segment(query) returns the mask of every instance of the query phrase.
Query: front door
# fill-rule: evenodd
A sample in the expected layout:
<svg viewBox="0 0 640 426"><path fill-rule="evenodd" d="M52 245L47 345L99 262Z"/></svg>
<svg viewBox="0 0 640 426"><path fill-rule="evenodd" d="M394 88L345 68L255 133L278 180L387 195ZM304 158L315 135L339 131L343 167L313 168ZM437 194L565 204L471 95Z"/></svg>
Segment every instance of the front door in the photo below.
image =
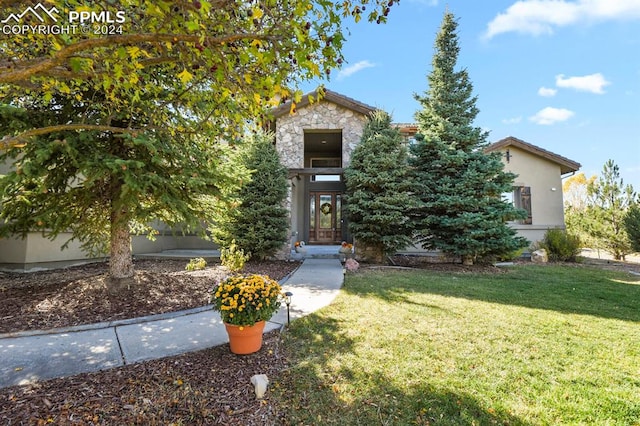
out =
<svg viewBox="0 0 640 426"><path fill-rule="evenodd" d="M340 192L325 191L309 192L309 242L313 244L336 244L340 242L342 235L342 221L341 213L342 197Z"/></svg>

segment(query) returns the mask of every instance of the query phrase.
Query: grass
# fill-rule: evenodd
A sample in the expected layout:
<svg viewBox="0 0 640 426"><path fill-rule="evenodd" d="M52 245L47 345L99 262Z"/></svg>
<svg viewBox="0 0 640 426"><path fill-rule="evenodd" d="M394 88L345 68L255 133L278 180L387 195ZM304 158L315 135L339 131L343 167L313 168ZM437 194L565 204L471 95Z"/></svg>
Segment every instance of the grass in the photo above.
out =
<svg viewBox="0 0 640 426"><path fill-rule="evenodd" d="M274 386L274 396L286 413L287 424L386 425L483 425L488 424L535 425L557 424L640 425L640 281L631 275L581 267L559 266L518 266L502 274L450 274L421 271L371 271L348 276L343 291L334 304L317 313L293 322L284 344L293 358L293 364L282 380Z"/></svg>

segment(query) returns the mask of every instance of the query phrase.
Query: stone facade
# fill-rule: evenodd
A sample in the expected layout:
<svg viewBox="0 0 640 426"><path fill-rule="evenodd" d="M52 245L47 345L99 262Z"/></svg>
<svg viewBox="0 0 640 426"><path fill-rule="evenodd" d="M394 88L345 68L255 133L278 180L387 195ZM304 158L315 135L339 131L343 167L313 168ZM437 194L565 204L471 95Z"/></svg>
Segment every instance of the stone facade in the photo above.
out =
<svg viewBox="0 0 640 426"><path fill-rule="evenodd" d="M352 153L359 142L367 119L367 115L325 99L317 103L300 105L294 114L289 114L288 110L277 117L275 124L275 135L276 147L281 159L282 164L289 169L300 169L310 166L305 164L305 132L328 131L340 131L342 139L341 167L346 168L349 164ZM286 205L290 214L289 242L276 254L275 258L285 258L290 255L293 242L301 237L301 231L303 227L303 212L306 195L302 182L294 178L291 183L286 201Z"/></svg>
<svg viewBox="0 0 640 426"><path fill-rule="evenodd" d="M276 124L276 146L281 158L282 163L288 168L304 168L304 130L342 130L342 167L348 167L350 160L351 154L360 140L367 118L362 114L327 101L322 101L302 108L292 115L288 114L278 118Z"/></svg>

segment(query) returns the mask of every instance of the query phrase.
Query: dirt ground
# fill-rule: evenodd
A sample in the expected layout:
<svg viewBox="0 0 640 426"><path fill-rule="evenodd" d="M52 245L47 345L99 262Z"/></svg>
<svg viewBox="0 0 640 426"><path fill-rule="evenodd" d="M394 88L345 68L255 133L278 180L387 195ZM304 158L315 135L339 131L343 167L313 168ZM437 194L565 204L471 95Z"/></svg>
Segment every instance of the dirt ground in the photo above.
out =
<svg viewBox="0 0 640 426"><path fill-rule="evenodd" d="M286 417L270 399L256 400L249 378L254 374L267 374L273 382L287 367L287 356L281 348L281 336L277 331L265 335L263 348L253 355L239 356L231 354L226 345L186 354L103 371L50 380L30 385L0 389L0 424L13 425L277 425L287 424ZM212 265L201 271L188 272L184 270L187 261L163 260L145 260L136 262L136 275L129 290L115 296L107 288L107 264L99 263L60 270L22 274L0 272L0 333L61 327L142 316L179 310L206 305L214 285L227 276L227 271L218 265ZM490 266L470 266L428 263L416 257L394 257L395 267L424 268L441 272L474 273L504 273L503 269ZM292 272L300 264L285 262L249 262L244 272L266 274L278 280ZM613 270L640 272L640 263L627 263L588 258L574 267L595 266Z"/></svg>

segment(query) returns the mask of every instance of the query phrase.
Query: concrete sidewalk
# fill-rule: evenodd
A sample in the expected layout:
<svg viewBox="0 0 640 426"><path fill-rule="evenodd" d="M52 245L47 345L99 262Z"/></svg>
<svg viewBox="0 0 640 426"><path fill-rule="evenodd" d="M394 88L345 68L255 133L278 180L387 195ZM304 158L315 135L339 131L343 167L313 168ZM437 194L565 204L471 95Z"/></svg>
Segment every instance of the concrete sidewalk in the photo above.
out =
<svg viewBox="0 0 640 426"><path fill-rule="evenodd" d="M15 385L21 385L47 379L106 369L207 348L227 343L228 338L219 314L208 307L135 319L43 331L25 332L0 335L0 388ZM283 290L293 292L290 310L292 320L313 312L331 303L338 293L344 279L342 267L338 259L306 259L300 267L282 284ZM287 322L287 310L284 304L265 328L265 332L280 328Z"/></svg>

